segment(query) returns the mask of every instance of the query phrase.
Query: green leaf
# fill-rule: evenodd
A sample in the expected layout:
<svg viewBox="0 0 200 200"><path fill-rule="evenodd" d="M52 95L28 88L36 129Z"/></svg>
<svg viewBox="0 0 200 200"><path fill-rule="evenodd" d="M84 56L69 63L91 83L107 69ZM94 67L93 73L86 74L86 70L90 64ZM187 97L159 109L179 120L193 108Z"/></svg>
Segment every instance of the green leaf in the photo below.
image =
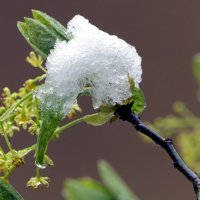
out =
<svg viewBox="0 0 200 200"><path fill-rule="evenodd" d="M38 21L34 19L29 18L25 18L25 23L26 21L28 35L31 43L47 55L51 52L49 51L54 48L55 43L58 38L56 34L50 31L46 26L42 24Z"/></svg>
<svg viewBox="0 0 200 200"><path fill-rule="evenodd" d="M195 77L199 84L200 84L200 54L198 54L194 56L193 61L193 72Z"/></svg>
<svg viewBox="0 0 200 200"><path fill-rule="evenodd" d="M18 21L17 26L20 32L25 39L33 49L34 51L38 53L38 54L42 56L43 59L46 59L47 58L47 54L44 52L43 52L30 41L30 38L28 34L27 24L24 22L19 22Z"/></svg>
<svg viewBox="0 0 200 200"><path fill-rule="evenodd" d="M67 180L65 183L64 197L69 200L114 200L112 196L104 186L97 182L93 180L88 178L83 178L85 179L75 180Z"/></svg>
<svg viewBox="0 0 200 200"><path fill-rule="evenodd" d="M135 86L134 81L129 77L130 88L132 93L132 95L131 100L133 101L133 105L131 109L132 111L133 112L138 115L139 114L145 109L146 105L145 98L143 93L141 89L136 87Z"/></svg>
<svg viewBox="0 0 200 200"><path fill-rule="evenodd" d="M145 99L144 95L141 89L137 88L135 88L133 92L133 94L132 99L134 103L133 104L132 109L131 107L132 112L133 112L138 115L139 114L144 110L146 106Z"/></svg>
<svg viewBox="0 0 200 200"><path fill-rule="evenodd" d="M62 39L68 41L70 39L70 35L68 34L67 33L67 29L59 22L50 16L45 13L38 10L32 10L32 12L34 19L38 20L41 23L47 26L49 30L51 30L53 32L57 35L59 35L60 39Z"/></svg>
<svg viewBox="0 0 200 200"><path fill-rule="evenodd" d="M102 185L104 184L100 183L97 181L91 178L88 177L86 178L79 179L80 183L86 187L94 190L103 191L101 192L105 193L110 196L111 194L108 189L104 186Z"/></svg>
<svg viewBox="0 0 200 200"><path fill-rule="evenodd" d="M105 185L110 191L113 195L116 200L138 200L138 199L131 191L125 183L114 170L109 164L104 161L100 161L98 164L99 172L102 179Z"/></svg>
<svg viewBox="0 0 200 200"><path fill-rule="evenodd" d="M44 109L41 110L41 115L42 123L40 129L40 131L38 136L36 154L36 163L39 168L45 168L48 163L46 163L45 164L44 159L50 139L59 125L61 121L62 117L56 114L57 113L51 110L42 108Z"/></svg>
<svg viewBox="0 0 200 200"><path fill-rule="evenodd" d="M56 40L58 40L56 39L69 41L72 37L73 36L67 33L67 29L56 20L45 13L42 12L37 10L32 10L32 12L34 19L30 18L24 18L25 22L18 22L17 26L19 30L23 36L29 44L34 50L35 51L45 59L46 59L52 48L53 50Z"/></svg>
<svg viewBox="0 0 200 200"><path fill-rule="evenodd" d="M104 112L102 111L101 113L101 111L98 113L90 115L86 115L84 119L82 120L86 123L94 126L100 126L104 124L110 120L114 115L113 109L112 111L108 112Z"/></svg>
<svg viewBox="0 0 200 200"><path fill-rule="evenodd" d="M0 180L0 200L23 200L23 199L19 193L9 184L3 180L1 178Z"/></svg>

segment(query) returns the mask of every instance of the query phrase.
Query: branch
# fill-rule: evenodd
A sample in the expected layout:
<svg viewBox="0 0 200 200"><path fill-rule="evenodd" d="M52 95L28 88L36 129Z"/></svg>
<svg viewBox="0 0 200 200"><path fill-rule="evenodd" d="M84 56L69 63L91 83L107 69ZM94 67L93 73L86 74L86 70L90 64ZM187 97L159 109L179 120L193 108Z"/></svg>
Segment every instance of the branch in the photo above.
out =
<svg viewBox="0 0 200 200"><path fill-rule="evenodd" d="M194 171L189 168L180 156L176 150L173 144L172 139L166 139L161 136L160 135L149 128L139 119L141 118L133 113L132 114L131 107L128 105L124 105L126 106L121 106L116 110L115 114L119 116L122 120L130 122L134 126L136 130L147 136L157 144L161 146L168 154L172 160L175 168L181 172L193 185L197 200L200 200L200 179L198 175Z"/></svg>

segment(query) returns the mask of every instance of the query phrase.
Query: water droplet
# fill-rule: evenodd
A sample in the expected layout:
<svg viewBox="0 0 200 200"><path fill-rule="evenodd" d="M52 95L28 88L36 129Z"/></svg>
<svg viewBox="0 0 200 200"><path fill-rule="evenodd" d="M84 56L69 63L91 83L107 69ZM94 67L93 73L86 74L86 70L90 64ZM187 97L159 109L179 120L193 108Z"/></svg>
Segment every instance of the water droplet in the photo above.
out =
<svg viewBox="0 0 200 200"><path fill-rule="evenodd" d="M46 167L46 165L42 165L38 163L36 163L36 166L41 169L45 169Z"/></svg>

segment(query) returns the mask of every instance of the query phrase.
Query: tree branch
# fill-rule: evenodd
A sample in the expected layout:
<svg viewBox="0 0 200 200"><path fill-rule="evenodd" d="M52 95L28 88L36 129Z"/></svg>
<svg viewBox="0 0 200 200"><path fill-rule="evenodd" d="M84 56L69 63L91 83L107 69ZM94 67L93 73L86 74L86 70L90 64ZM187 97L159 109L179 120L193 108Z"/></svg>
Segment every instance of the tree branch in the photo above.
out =
<svg viewBox="0 0 200 200"><path fill-rule="evenodd" d="M172 139L166 139L161 136L160 135L149 128L139 119L141 118L133 113L132 113L130 105L124 105L126 106L121 106L116 110L115 114L119 116L122 120L130 122L134 126L136 130L147 136L166 151L172 160L175 168L181 172L193 185L197 200L200 200L200 179L198 175L194 171L189 168L178 153L174 147Z"/></svg>

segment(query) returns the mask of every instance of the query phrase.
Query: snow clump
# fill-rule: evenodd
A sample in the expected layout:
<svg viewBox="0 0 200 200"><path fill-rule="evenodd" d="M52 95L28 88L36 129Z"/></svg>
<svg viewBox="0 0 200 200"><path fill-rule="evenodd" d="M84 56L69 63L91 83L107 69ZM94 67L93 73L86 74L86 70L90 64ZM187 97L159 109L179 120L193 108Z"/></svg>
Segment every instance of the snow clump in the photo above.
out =
<svg viewBox="0 0 200 200"><path fill-rule="evenodd" d="M137 88L141 80L142 69L141 68L141 58L138 54L134 46L130 45L123 40L114 35L110 35L107 33L100 30L95 26L89 23L89 21L80 15L76 15L68 24L67 28L68 32L72 35L72 39L68 42L64 41L57 41L54 48L48 57L46 62L47 74L45 84L37 91L36 96L40 99L41 105L51 110L58 111L64 116L69 112L72 105L77 102L77 98L84 86L91 86L91 93L94 109L98 108L102 105L109 104L113 105L122 103L122 101L131 97L131 92L128 77L132 78Z"/></svg>

